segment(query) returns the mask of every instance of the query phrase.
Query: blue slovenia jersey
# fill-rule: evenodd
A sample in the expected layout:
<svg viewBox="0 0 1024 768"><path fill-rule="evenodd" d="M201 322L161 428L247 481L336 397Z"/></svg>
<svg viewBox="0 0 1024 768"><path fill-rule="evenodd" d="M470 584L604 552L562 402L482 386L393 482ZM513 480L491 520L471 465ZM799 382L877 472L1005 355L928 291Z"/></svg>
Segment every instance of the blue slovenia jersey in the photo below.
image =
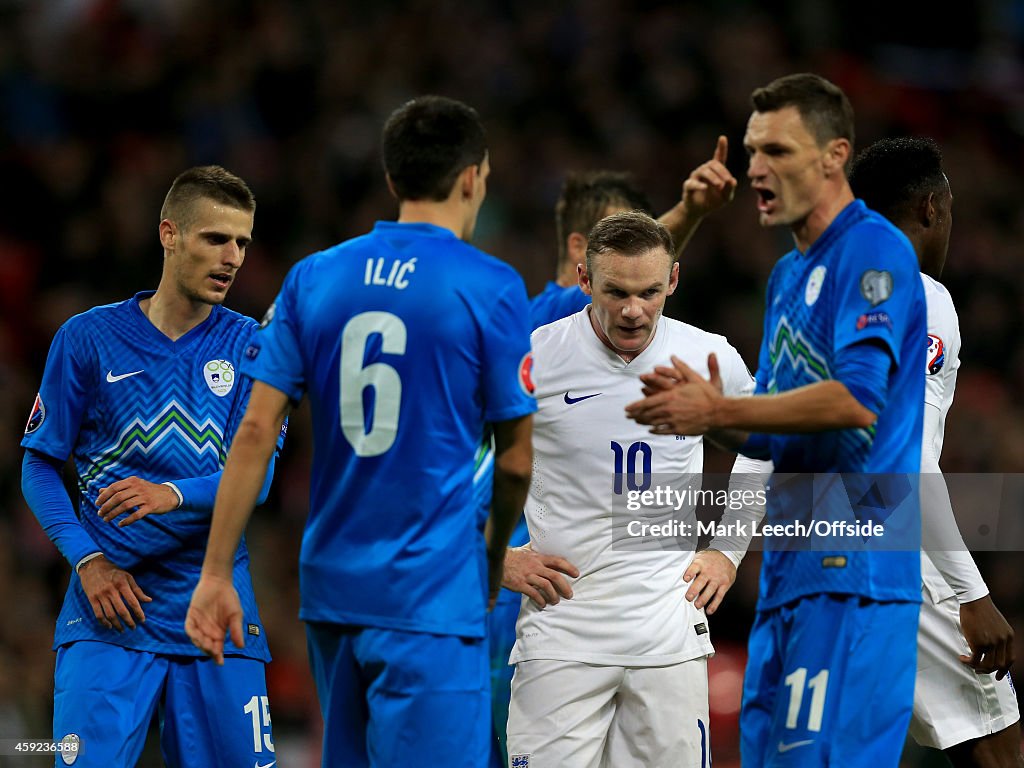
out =
<svg viewBox="0 0 1024 768"><path fill-rule="evenodd" d="M779 393L833 377L837 355L844 349L869 342L883 346L891 357L886 405L871 428L839 430L807 434L777 434L768 439L776 473L852 473L846 484L864 482L866 472L891 485L916 488L923 423L924 377L919 363L926 340L926 309L916 256L907 238L887 220L856 201L847 206L805 253L793 250L778 262L768 282L764 331L756 379L758 393ZM767 540L760 585L760 607L767 610L808 594L827 593L859 594L877 600L918 600L920 595L918 506L916 491L898 509L905 543L897 552L861 547L854 551L782 551ZM769 494L767 522L786 522L810 512L809 504L785 503L786 493ZM856 489L845 489L852 500Z"/></svg>
<svg viewBox="0 0 1024 768"><path fill-rule="evenodd" d="M483 637L487 585L483 527L487 513L473 499L474 458L488 423L515 419L535 411L530 382L528 307L523 282L513 269L433 225L379 222L372 232L306 258L292 268L261 331L255 335L243 372L280 390L296 402L308 393L313 415L314 445L310 506L300 560L302 619L474 637Z"/></svg>
<svg viewBox="0 0 1024 768"><path fill-rule="evenodd" d="M589 304L592 300L577 286L564 287L550 280L544 290L529 301L531 331L576 313ZM489 508L493 483L493 451L488 451L489 445L484 445L478 454L475 487L477 503L485 509ZM519 520L510 538L509 546L518 547L526 544L530 539L525 514ZM519 602L522 597L519 593L503 588L498 597L499 602Z"/></svg>
<svg viewBox="0 0 1024 768"><path fill-rule="evenodd" d="M202 655L184 634L185 615L202 566L212 510L195 511L184 508L161 515L150 515L124 528L100 519L95 501L101 488L133 475L157 483L216 474L223 468L231 437L243 415L252 384L235 373L257 326L254 320L217 305L208 319L174 342L159 331L140 310L139 301L153 294L146 291L120 303L98 307L71 318L58 330L50 349L33 419L21 445L61 461L72 455L78 474L81 525L110 561L129 572L153 602L143 604L146 621L122 633L100 626L74 572L55 630L55 647L80 639L99 640L139 650L195 656ZM267 645L255 601L244 540L235 556L234 583L241 600L247 642L243 651L228 643L231 654L269 661Z"/></svg>
<svg viewBox="0 0 1024 768"><path fill-rule="evenodd" d="M530 299L529 306L531 331L580 311L592 300L576 286L563 287L551 280L542 292ZM475 484L475 491L478 504L485 509L489 508L491 499L493 479L493 452L490 448L490 440L485 440L477 454ZM525 516L517 524L510 540L510 546L520 546L526 543L529 539ZM520 595L503 590L502 595L514 594L516 600Z"/></svg>

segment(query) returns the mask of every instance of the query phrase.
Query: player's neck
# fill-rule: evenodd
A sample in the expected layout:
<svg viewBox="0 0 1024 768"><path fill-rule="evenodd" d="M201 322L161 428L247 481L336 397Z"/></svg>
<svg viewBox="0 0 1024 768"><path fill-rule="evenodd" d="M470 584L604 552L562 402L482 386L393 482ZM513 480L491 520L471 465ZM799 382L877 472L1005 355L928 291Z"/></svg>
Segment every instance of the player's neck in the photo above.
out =
<svg viewBox="0 0 1024 768"><path fill-rule="evenodd" d="M212 305L190 299L182 295L163 290L159 287L153 296L139 302L140 308L154 326L172 341L176 341L208 318L212 310Z"/></svg>
<svg viewBox="0 0 1024 768"><path fill-rule="evenodd" d="M809 213L807 217L793 226L792 230L797 249L804 254L827 229L835 218L855 199L848 184L844 183L838 193L823 200Z"/></svg>
<svg viewBox="0 0 1024 768"><path fill-rule="evenodd" d="M466 227L465 213L459 206L455 205L450 201L403 201L400 205L398 223L420 223L431 224L449 230L458 238L463 239Z"/></svg>

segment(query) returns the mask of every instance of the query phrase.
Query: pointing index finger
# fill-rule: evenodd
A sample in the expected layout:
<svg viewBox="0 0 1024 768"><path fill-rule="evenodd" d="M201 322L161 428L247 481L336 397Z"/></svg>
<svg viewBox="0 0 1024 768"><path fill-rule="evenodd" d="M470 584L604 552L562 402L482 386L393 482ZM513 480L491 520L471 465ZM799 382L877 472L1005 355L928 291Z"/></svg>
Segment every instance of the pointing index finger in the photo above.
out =
<svg viewBox="0 0 1024 768"><path fill-rule="evenodd" d="M724 165L726 161L728 152L728 138L724 135L719 135L713 158Z"/></svg>

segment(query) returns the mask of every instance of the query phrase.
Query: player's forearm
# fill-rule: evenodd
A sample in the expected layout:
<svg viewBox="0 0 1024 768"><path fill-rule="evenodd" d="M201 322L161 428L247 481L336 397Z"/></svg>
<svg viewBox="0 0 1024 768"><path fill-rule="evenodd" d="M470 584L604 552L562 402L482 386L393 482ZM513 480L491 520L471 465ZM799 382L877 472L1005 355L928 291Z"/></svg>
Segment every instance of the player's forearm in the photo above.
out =
<svg viewBox="0 0 1024 768"><path fill-rule="evenodd" d="M921 490L922 546L940 574L956 595L961 604L976 600L988 594L989 590L963 539L956 520L945 479L941 473L935 448L941 423L941 410L930 403L926 403L924 409L924 437L922 445Z"/></svg>
<svg viewBox="0 0 1024 768"><path fill-rule="evenodd" d="M752 539L754 526L761 521L765 513L765 486L773 470L772 462L754 460L741 455L735 459L729 482L729 500L720 522L725 533L712 539L708 546L721 552L729 558L737 568L745 555Z"/></svg>
<svg viewBox="0 0 1024 768"><path fill-rule="evenodd" d="M274 450L277 431L270 425L243 421L236 434L228 456L217 493L203 570L212 574L230 578L239 542L265 482L267 467Z"/></svg>
<svg viewBox="0 0 1024 768"><path fill-rule="evenodd" d="M858 402L840 381L826 380L778 394L735 398L723 398L717 403L712 419L712 432L717 433L726 430L735 430L751 433L798 433L851 428L867 428L876 421L877 416Z"/></svg>
<svg viewBox="0 0 1024 768"><path fill-rule="evenodd" d="M39 521L46 534L74 568L86 557L101 552L98 546L79 521L70 498L63 484L60 473L60 463L53 459L31 449L26 449L22 467L22 491L28 505Z"/></svg>
<svg viewBox="0 0 1024 768"><path fill-rule="evenodd" d="M489 521L487 544L489 551L503 553L525 505L532 473L532 416L527 416L513 421L496 423L494 427L495 442L494 487L491 516Z"/></svg>
<svg viewBox="0 0 1024 768"><path fill-rule="evenodd" d="M217 472L206 476L169 481L166 484L177 490L181 498L179 509L190 511L208 512L212 513L218 491L223 475L223 469ZM265 477L256 501L256 505L264 503L268 495L273 476L276 452L272 452Z"/></svg>
<svg viewBox="0 0 1024 768"><path fill-rule="evenodd" d="M937 460L930 461L926 458L920 475L921 491L922 546L943 578L956 595L960 604L979 599L990 592L977 566L962 537L953 512L945 480L939 470Z"/></svg>
<svg viewBox="0 0 1024 768"><path fill-rule="evenodd" d="M668 229L672 236L677 256L683 251L692 236L698 229L703 217L690 211L684 201L680 200L677 204L660 216L658 221Z"/></svg>

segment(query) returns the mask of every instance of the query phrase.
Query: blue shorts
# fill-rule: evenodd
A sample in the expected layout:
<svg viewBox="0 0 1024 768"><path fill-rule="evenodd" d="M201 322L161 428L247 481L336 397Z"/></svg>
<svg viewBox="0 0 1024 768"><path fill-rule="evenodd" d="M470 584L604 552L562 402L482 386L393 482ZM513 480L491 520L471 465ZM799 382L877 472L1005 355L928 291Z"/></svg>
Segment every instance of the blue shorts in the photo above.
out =
<svg viewBox="0 0 1024 768"><path fill-rule="evenodd" d="M746 768L785 766L863 766L867 768L897 768L913 709L919 604L907 602L875 602L856 596L823 594L807 597L770 611L758 612L750 637L740 722L742 764Z"/></svg>
<svg viewBox="0 0 1024 768"><path fill-rule="evenodd" d="M139 760L154 713L159 713L162 752L167 768L251 768L271 765L275 760L263 661L229 656L221 668L208 658L160 654L130 649L100 641L80 640L58 648L56 658L53 737L57 742L74 733L81 744L75 768L133 768ZM58 756L55 766L66 765Z"/></svg>
<svg viewBox="0 0 1024 768"><path fill-rule="evenodd" d="M464 638L368 627L307 623L308 650L324 723L322 765L349 768L428 765L476 768L487 765L490 726L487 638Z"/></svg>
<svg viewBox="0 0 1024 768"><path fill-rule="evenodd" d="M503 768L508 764L506 732L511 694L511 683L515 668L508 661L516 639L515 629L521 603L521 594L511 592L511 598L505 594L507 590L502 590L495 606L488 615L488 635L490 658L492 737L490 768Z"/></svg>

